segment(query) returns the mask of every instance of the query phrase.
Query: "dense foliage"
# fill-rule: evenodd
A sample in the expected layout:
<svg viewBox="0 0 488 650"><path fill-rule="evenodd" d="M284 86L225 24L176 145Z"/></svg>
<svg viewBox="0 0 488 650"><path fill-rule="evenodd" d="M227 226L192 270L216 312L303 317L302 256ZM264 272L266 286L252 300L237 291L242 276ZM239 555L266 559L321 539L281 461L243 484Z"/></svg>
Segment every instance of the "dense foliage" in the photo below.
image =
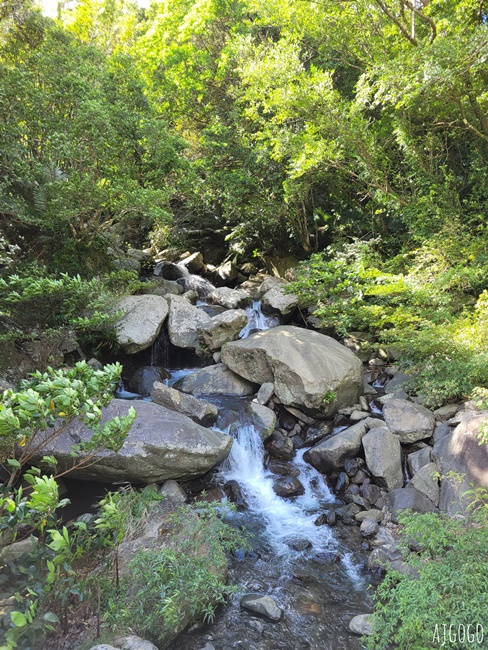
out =
<svg viewBox="0 0 488 650"><path fill-rule="evenodd" d="M393 643L395 648L417 650L433 647L440 647L444 642L453 648L464 648L470 643L482 644L483 636L480 630L486 621L488 598L485 586L488 567L488 513L485 494L481 507L466 519L455 519L445 514L404 514L403 521L402 539L405 548L414 541L421 551L407 555L406 560L415 572L415 576L389 569L375 596L377 601L373 636L369 638L366 645L372 650L387 649Z"/></svg>

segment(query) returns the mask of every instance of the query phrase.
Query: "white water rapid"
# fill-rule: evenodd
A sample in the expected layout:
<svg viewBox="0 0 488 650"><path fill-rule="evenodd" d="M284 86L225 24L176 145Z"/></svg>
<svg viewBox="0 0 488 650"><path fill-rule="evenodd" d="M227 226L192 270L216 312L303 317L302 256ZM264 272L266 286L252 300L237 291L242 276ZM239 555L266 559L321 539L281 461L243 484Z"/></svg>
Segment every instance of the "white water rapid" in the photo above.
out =
<svg viewBox="0 0 488 650"><path fill-rule="evenodd" d="M307 555L330 551L338 552L341 556L341 561L354 587L359 588L362 583L359 573L353 562L350 554L341 554L339 543L328 526L316 526L314 522L320 512L336 501L325 482L323 475L303 460L304 450L299 450L293 464L300 470L299 479L305 490L303 495L292 498L282 498L273 491L273 474L264 468L264 446L259 434L253 425L247 424L239 427L231 452L220 471L221 481L226 482L232 480L237 481L247 502L249 514L258 528L262 527L262 533L275 554L285 561L295 559L299 553ZM300 551L293 550L287 543L297 539L308 541L311 545L310 550Z"/></svg>
<svg viewBox="0 0 488 650"><path fill-rule="evenodd" d="M254 300L252 304L246 308L246 312L248 320L247 324L241 331L238 338L247 338L252 332L267 330L280 324L278 316L266 316L262 311L260 300Z"/></svg>

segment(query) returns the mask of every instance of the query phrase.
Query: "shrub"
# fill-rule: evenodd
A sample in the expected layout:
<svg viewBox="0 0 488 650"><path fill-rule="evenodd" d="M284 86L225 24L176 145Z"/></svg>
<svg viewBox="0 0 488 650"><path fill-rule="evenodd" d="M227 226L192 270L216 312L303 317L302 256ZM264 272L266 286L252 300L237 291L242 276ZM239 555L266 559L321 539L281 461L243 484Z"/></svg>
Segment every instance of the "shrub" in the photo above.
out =
<svg viewBox="0 0 488 650"><path fill-rule="evenodd" d="M311 308L315 317L320 318L325 327L333 329L341 336L355 330L374 332L379 340L395 345L402 354L400 362L412 375L415 388L424 396L427 405L437 406L446 401L468 396L476 386L488 386L488 356L484 339L488 317L486 282L488 261L473 241L471 248L459 242L459 251L451 243L442 250L431 242L415 252L396 258L385 265L378 254L381 243L378 238L367 242L357 240L336 250L329 248L326 255L316 254L300 268L296 282L288 284L287 291L297 293L303 304ZM465 267L463 256L472 249L471 257L479 262L479 266Z"/></svg>
<svg viewBox="0 0 488 650"><path fill-rule="evenodd" d="M106 595L107 621L115 629L129 629L146 638L151 638L157 643L172 638L189 623L203 620L212 622L216 606L236 590L224 583L227 565L226 552L248 547L248 543L240 532L234 529L222 520L222 507L220 503L198 502L191 507L182 507L170 518L168 536L165 545L155 549L141 549L132 562L130 575L121 580L120 591L115 595L109 591ZM137 588L137 598L133 597Z"/></svg>
<svg viewBox="0 0 488 650"><path fill-rule="evenodd" d="M466 518L453 518L444 513L434 514L405 513L400 519L402 525L401 538L405 548L412 539L423 549L419 553L408 555L405 559L417 572L415 579L389 568L385 578L376 591L375 598L377 603L374 618L373 634L365 643L370 650L382 650L393 646L401 650L422 650L443 645L443 625L456 631L469 624L476 630L476 625L485 623L488 609L488 593L486 589L486 577L488 573L488 510L485 491L481 506ZM448 644L453 648L466 648L466 643L455 641Z"/></svg>

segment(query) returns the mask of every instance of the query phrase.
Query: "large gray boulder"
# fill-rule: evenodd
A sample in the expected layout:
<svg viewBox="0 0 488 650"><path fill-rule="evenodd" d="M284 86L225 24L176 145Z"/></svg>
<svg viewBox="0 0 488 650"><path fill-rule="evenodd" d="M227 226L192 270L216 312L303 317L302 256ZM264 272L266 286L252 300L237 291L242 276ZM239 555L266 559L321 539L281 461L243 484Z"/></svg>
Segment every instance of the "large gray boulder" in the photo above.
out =
<svg viewBox="0 0 488 650"><path fill-rule="evenodd" d="M401 457L401 447L398 438L391 433L386 427L378 427L372 429L363 437L362 442L365 454L366 464L373 475L376 479L376 483L388 490L392 490L403 486L403 475Z"/></svg>
<svg viewBox="0 0 488 650"><path fill-rule="evenodd" d="M378 420L373 418L367 418L329 438L309 449L304 455L304 459L321 472L328 473L341 469L347 459L356 457L360 449L362 440L370 428L378 426Z"/></svg>
<svg viewBox="0 0 488 650"><path fill-rule="evenodd" d="M223 287L215 289L208 294L207 298L208 302L220 305L228 309L235 309L246 306L252 302L250 295L246 291L231 289L227 287Z"/></svg>
<svg viewBox="0 0 488 650"><path fill-rule="evenodd" d="M189 480L204 474L227 456L232 445L232 438L221 433L203 427L186 416L155 403L139 400L130 401L113 399L109 406L103 409L102 423L114 417L126 415L131 405L137 412L137 416L121 449L117 453L104 451L97 453L95 457L97 462L73 470L69 475L74 478L110 482L126 481L141 484L148 484L173 479ZM41 455L53 455L58 461L57 469L61 472L73 466L71 450L73 444L90 440L90 433L83 424L75 421L43 450ZM33 459L34 464L40 462L40 456Z"/></svg>
<svg viewBox="0 0 488 650"><path fill-rule="evenodd" d="M273 382L276 395L283 404L302 407L331 414L341 408L356 403L363 389L362 365L355 355L335 340L320 333L291 326L282 326L253 334L245 339L226 344L222 350L222 360L231 370L250 381L258 383Z"/></svg>
<svg viewBox="0 0 488 650"><path fill-rule="evenodd" d="M398 436L401 443L407 444L430 437L434 431L435 423L435 418L431 411L420 405L405 399L392 398L386 402L383 409L383 413L387 427L393 434Z"/></svg>
<svg viewBox="0 0 488 650"><path fill-rule="evenodd" d="M223 394L245 396L254 394L258 389L257 385L250 382L237 375L224 364L220 363L219 364L208 366L200 369L186 376L178 384L179 390L194 395Z"/></svg>
<svg viewBox="0 0 488 650"><path fill-rule="evenodd" d="M469 496L462 496L473 487L481 487L488 488L488 444L479 445L476 437L482 425L488 421L488 411L478 411L468 410L462 414L461 421L453 432L440 439L435 443L432 454L441 476L445 476L451 471L464 476L462 482L450 481L445 478L441 480L441 490L439 507L442 511L453 513L465 511L469 501Z"/></svg>
<svg viewBox="0 0 488 650"><path fill-rule="evenodd" d="M197 352L202 352L198 334L198 330L210 321L210 316L204 311L194 306L182 296L171 295L166 297L169 305L168 328L168 332L171 343L177 347L194 349Z"/></svg>
<svg viewBox="0 0 488 650"><path fill-rule="evenodd" d="M214 423L218 415L218 409L215 405L187 394L156 381L154 382L151 395L153 402L188 416L203 426L208 426Z"/></svg>
<svg viewBox="0 0 488 650"><path fill-rule="evenodd" d="M243 310L228 310L219 315L212 318L198 329L198 335L202 346L212 351L218 350L226 343L237 339L240 332L247 323L247 313Z"/></svg>
<svg viewBox="0 0 488 650"><path fill-rule="evenodd" d="M408 509L420 513L434 512L437 510L432 501L424 494L415 488L413 487L407 487L405 488L398 488L389 493L388 498L389 504L388 502L389 508L392 514L392 518L395 523L398 519L398 513L403 510Z"/></svg>
<svg viewBox="0 0 488 650"><path fill-rule="evenodd" d="M115 325L117 341L127 353L132 354L150 347L155 341L168 314L168 304L164 297L153 295L141 295L139 296L126 296L117 303L116 310L123 313Z"/></svg>

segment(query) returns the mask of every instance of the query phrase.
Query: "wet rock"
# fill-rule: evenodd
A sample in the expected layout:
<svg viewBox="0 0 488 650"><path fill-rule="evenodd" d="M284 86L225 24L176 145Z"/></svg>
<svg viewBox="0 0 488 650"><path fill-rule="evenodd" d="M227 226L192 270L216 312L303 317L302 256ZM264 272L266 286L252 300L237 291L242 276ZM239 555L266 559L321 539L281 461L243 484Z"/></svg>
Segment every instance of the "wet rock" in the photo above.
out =
<svg viewBox="0 0 488 650"><path fill-rule="evenodd" d="M260 435L263 440L267 440L273 433L276 423L276 416L273 410L263 405L253 402L249 405L252 421L259 431Z"/></svg>
<svg viewBox="0 0 488 650"><path fill-rule="evenodd" d="M187 501L188 497L185 491L176 481L172 480L165 481L160 490L160 494L162 494L164 498L174 503L182 504Z"/></svg>
<svg viewBox="0 0 488 650"><path fill-rule="evenodd" d="M274 599L269 596L262 596L249 594L243 597L240 602L242 608L264 616L273 621L279 621L283 612Z"/></svg>
<svg viewBox="0 0 488 650"><path fill-rule="evenodd" d="M295 455L295 450L292 441L288 437L281 435L283 434L277 435L276 430L273 435L274 439L268 444L267 448L269 452L273 457L278 459L287 461L292 460Z"/></svg>
<svg viewBox="0 0 488 650"><path fill-rule="evenodd" d="M377 522L371 519L366 518L362 522L360 528L361 535L366 538L373 537L377 532L379 527Z"/></svg>
<svg viewBox="0 0 488 650"><path fill-rule="evenodd" d="M420 469L431 462L431 457L432 447L426 446L419 450L408 455L407 460L408 467L411 475L412 476L419 472Z"/></svg>
<svg viewBox="0 0 488 650"><path fill-rule="evenodd" d="M326 552L321 552L316 554L312 559L315 563L322 565L331 565L340 562L340 556L337 552L328 551Z"/></svg>
<svg viewBox="0 0 488 650"><path fill-rule="evenodd" d="M433 450L433 458L439 469L440 474L444 476L453 471L465 477L459 486L444 479L441 484L441 492L439 506L442 511L452 513L465 511L469 498L463 495L473 487L488 488L488 444L479 445L476 437L481 427L488 419L488 411L474 411L470 410L461 413L461 421L454 431L436 443Z"/></svg>
<svg viewBox="0 0 488 650"><path fill-rule="evenodd" d="M268 468L272 473L284 476L299 476L300 472L299 468L295 467L287 462L273 458L269 460Z"/></svg>
<svg viewBox="0 0 488 650"><path fill-rule="evenodd" d="M304 487L297 477L289 476L277 479L273 482L273 490L278 496L283 497L287 497L298 496L304 494Z"/></svg>
<svg viewBox="0 0 488 650"><path fill-rule="evenodd" d="M346 405L355 402L362 391L362 366L358 359L349 351L333 339L313 331L291 326L281 326L254 334L246 339L226 344L222 351L222 360L235 372L241 376L259 383L274 382L275 394L283 404L332 413Z"/></svg>
<svg viewBox="0 0 488 650"><path fill-rule="evenodd" d="M155 382L152 391L152 401L172 410L182 413L190 417L204 426L208 426L214 423L218 416L218 408L213 404L196 398L183 392L167 386L159 382Z"/></svg>
<svg viewBox="0 0 488 650"><path fill-rule="evenodd" d="M121 299L115 307L116 311L122 312L122 316L117 321L115 325L117 340L126 353L133 354L149 347L154 343L168 314L168 304L165 298L153 295L142 295L138 296L128 296Z"/></svg>
<svg viewBox="0 0 488 650"><path fill-rule="evenodd" d="M337 508L335 511L337 516L342 520L345 525L355 526L357 523L355 516L362 510L361 507L354 503L352 503L345 506Z"/></svg>
<svg viewBox="0 0 488 650"><path fill-rule="evenodd" d="M438 479L434 477L438 472L437 466L433 463L428 464L423 466L415 475L412 479L411 484L418 490L423 493L437 506L439 503L440 491Z"/></svg>
<svg viewBox="0 0 488 650"><path fill-rule="evenodd" d="M371 429L362 439L366 462L377 483L388 490L399 488L403 486L403 475L401 457L401 447L398 438L394 435L385 427Z"/></svg>
<svg viewBox="0 0 488 650"><path fill-rule="evenodd" d="M299 409L289 406L284 405L285 411L287 411L297 419L301 423L305 425L314 425L316 422L316 420L308 416Z"/></svg>
<svg viewBox="0 0 488 650"><path fill-rule="evenodd" d="M113 417L126 415L132 405L137 412L137 416L121 449L117 453L103 451L96 454L94 458L97 462L84 467L79 467L71 472L70 476L84 480L99 480L105 482L127 481L135 483L147 484L171 479L190 479L203 475L228 455L232 444L232 438L219 432L204 428L184 415L168 409L156 403L139 400L127 401L114 398L109 406L102 409L102 424ZM57 459L60 472L72 467L73 459L71 454L74 441L85 442L91 438L91 434L83 424L75 420L51 443L42 451L42 455L52 455ZM38 455L32 461L36 463L41 460Z"/></svg>
<svg viewBox="0 0 488 650"><path fill-rule="evenodd" d="M298 551L296 552L301 552L312 547L312 543L308 540L304 538L300 538L296 537L298 538L293 538L285 542L287 546L293 550Z"/></svg>
<svg viewBox="0 0 488 650"><path fill-rule="evenodd" d="M261 385L256 398L259 404L266 405L274 394L274 384L271 382L266 382Z"/></svg>
<svg viewBox="0 0 488 650"><path fill-rule="evenodd" d="M247 323L247 316L245 310L228 310L219 315L212 318L197 329L199 339L202 346L210 350L218 350L226 343L238 339L240 332Z"/></svg>
<svg viewBox="0 0 488 650"><path fill-rule="evenodd" d="M339 493L347 488L349 484L349 479L348 475L344 472L341 472L335 486L335 493Z"/></svg>
<svg viewBox="0 0 488 650"><path fill-rule="evenodd" d="M161 382L171 377L171 373L162 367L154 366L146 366L138 369L132 376L127 386L128 390L143 396L150 396L154 382Z"/></svg>
<svg viewBox="0 0 488 650"><path fill-rule="evenodd" d="M310 446L315 445L331 434L332 430L332 426L329 424L323 424L317 427L310 427L306 433L305 442L305 446Z"/></svg>
<svg viewBox="0 0 488 650"><path fill-rule="evenodd" d="M225 365L221 363L215 365L204 367L184 377L178 385L179 389L184 392L197 396L209 394L220 394L245 396L254 394L257 388L257 386L235 374Z"/></svg>
<svg viewBox="0 0 488 650"><path fill-rule="evenodd" d="M372 635L373 631L373 620L371 614L362 614L354 617L350 622L348 627L350 632L357 635L362 636L368 636Z"/></svg>
<svg viewBox="0 0 488 650"><path fill-rule="evenodd" d="M248 505L240 487L239 483L235 480L230 481L226 482L223 488L226 495L230 501L236 505L238 510L242 510L247 509Z"/></svg>
<svg viewBox="0 0 488 650"><path fill-rule="evenodd" d="M237 309L249 305L252 301L251 296L245 291L232 289L225 287L224 287L213 290L207 297L208 302L220 305L228 309Z"/></svg>
<svg viewBox="0 0 488 650"><path fill-rule="evenodd" d="M398 437L401 443L412 443L422 439L428 438L432 435L435 425L435 419L431 411L422 406L409 401L395 398L386 402L383 409L383 413L387 427L391 432Z"/></svg>
<svg viewBox="0 0 488 650"><path fill-rule="evenodd" d="M409 509L415 512L423 513L437 511L432 501L424 494L413 487L395 489L388 495L389 507L392 514L392 520L396 522L398 519L398 513L402 510Z"/></svg>
<svg viewBox="0 0 488 650"><path fill-rule="evenodd" d="M376 427L378 421L372 418L368 418L344 430L313 447L305 453L304 459L317 469L323 473L328 474L343 467L344 463L347 459L356 457L361 447L361 443L362 439L366 434L370 427Z"/></svg>

